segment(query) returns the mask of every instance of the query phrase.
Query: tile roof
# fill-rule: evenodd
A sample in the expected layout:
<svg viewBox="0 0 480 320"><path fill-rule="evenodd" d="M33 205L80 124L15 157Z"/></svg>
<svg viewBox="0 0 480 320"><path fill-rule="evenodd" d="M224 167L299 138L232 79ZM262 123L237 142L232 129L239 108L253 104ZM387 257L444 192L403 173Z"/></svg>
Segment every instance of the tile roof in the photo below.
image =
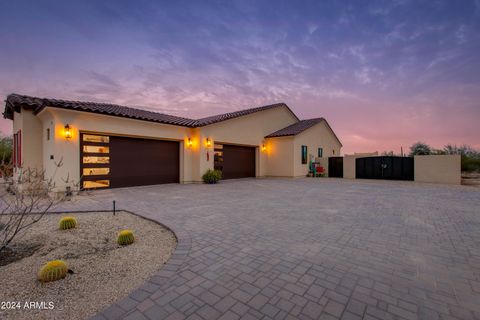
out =
<svg viewBox="0 0 480 320"><path fill-rule="evenodd" d="M197 120L196 127L204 126L218 122L224 121L230 119L266 110L279 107L286 107L295 117L298 121L298 118L290 109L285 103L276 103L278 104L273 104L265 106L247 109L242 110L228 113L221 114L203 118Z"/></svg>
<svg viewBox="0 0 480 320"><path fill-rule="evenodd" d="M280 103L237 111L203 118L197 120L174 116L166 114L112 104L89 102L73 101L34 97L16 94L10 94L6 100L5 110L3 114L4 118L13 119L13 111L19 111L21 106L28 108L33 109L35 113L38 113L46 107L53 107L88 112L131 118L141 120L150 121L188 127L200 127L231 119L261 111L279 107L286 107L298 121L298 118L285 103Z"/></svg>
<svg viewBox="0 0 480 320"><path fill-rule="evenodd" d="M149 111L112 104L90 102L72 101L44 98L33 97L15 94L10 94L6 100L5 110L3 114L5 118L13 119L13 111L19 111L20 106L22 106L33 109L36 114L46 107L53 107L88 112L104 114L113 116L117 116L149 121L182 126L193 127L196 120Z"/></svg>
<svg viewBox="0 0 480 320"><path fill-rule="evenodd" d="M310 119L302 120L270 134L265 137L266 138L278 137L287 136L293 136L298 134L313 126L318 123L319 123L325 119L323 118L313 118L315 119Z"/></svg>

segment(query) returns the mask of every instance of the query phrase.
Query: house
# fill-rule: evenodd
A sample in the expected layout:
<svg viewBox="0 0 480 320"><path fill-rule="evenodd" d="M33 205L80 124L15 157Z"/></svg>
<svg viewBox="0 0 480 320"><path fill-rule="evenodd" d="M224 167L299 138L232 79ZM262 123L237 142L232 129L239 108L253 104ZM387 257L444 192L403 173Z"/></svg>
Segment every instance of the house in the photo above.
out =
<svg viewBox="0 0 480 320"><path fill-rule="evenodd" d="M224 179L267 176L290 177L304 176L308 173L310 160L316 158L326 167L329 156L340 155L342 144L324 118L300 120L286 104L281 103L227 113L196 120L112 104L60 100L12 94L6 98L4 117L13 120L14 140L14 163L18 169L27 167L44 170L47 178L54 178L59 191L66 188L65 176L74 181L79 181L82 188L122 187L168 183L180 183L199 182L206 169L221 169ZM61 160L62 166L57 165Z"/></svg>

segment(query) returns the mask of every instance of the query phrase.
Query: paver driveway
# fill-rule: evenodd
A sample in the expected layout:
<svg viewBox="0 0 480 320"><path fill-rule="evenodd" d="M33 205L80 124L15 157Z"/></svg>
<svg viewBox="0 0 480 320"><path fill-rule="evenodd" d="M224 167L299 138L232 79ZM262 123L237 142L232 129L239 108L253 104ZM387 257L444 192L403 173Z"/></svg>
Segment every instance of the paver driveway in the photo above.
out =
<svg viewBox="0 0 480 320"><path fill-rule="evenodd" d="M112 199L116 199L118 207L129 210L169 225L181 236L177 253L159 275L126 298L99 314L97 318L160 319L362 319L480 319L480 191L466 187L439 186L407 182L353 181L330 179L250 179L224 182L218 185L167 185L99 191L70 204L70 208L96 209L109 206Z"/></svg>

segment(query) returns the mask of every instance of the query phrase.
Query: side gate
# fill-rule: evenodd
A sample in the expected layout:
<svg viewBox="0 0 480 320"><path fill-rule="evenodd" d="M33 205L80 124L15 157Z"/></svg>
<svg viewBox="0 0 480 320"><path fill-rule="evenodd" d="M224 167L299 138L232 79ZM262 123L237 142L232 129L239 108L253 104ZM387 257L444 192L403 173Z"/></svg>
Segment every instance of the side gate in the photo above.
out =
<svg viewBox="0 0 480 320"><path fill-rule="evenodd" d="M356 179L376 179L399 180L414 180L414 161L413 157L379 156L381 157L372 157L356 158Z"/></svg>
<svg viewBox="0 0 480 320"><path fill-rule="evenodd" d="M328 177L332 177L343 178L343 157L329 157L328 166Z"/></svg>

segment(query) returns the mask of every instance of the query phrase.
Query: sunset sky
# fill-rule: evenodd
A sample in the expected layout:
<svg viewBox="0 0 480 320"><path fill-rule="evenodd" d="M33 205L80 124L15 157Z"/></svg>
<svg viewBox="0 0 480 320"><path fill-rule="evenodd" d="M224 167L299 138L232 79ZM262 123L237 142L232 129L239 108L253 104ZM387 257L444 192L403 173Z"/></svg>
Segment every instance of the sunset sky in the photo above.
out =
<svg viewBox="0 0 480 320"><path fill-rule="evenodd" d="M392 150L397 153L419 140L440 148L447 143L469 144L480 150L480 0L444 1L247 1L16 1L0 1L0 98L14 93L46 97L115 103L194 118L278 102L286 102L300 118L325 117L343 142L343 153ZM11 134L11 122L1 118L0 129L4 134Z"/></svg>

